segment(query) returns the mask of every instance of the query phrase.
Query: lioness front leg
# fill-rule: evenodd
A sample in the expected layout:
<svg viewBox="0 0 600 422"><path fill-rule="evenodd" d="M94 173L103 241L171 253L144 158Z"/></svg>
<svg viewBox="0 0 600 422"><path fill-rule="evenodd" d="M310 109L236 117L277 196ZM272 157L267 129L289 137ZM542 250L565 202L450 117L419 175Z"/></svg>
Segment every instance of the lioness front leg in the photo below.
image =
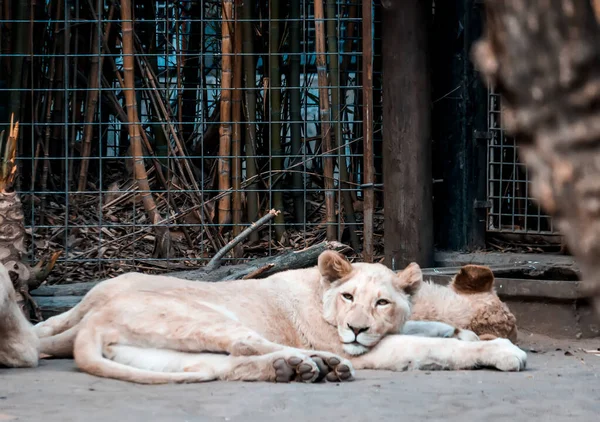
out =
<svg viewBox="0 0 600 422"><path fill-rule="evenodd" d="M492 367L504 371L518 371L525 369L527 357L526 353L506 339L500 339L484 342L467 342L454 339L445 339L398 335L393 335L385 338L371 351L363 355L350 359L356 369L377 369L397 371L403 371L412 369L433 370L449 370L472 369L483 367Z"/></svg>
<svg viewBox="0 0 600 422"><path fill-rule="evenodd" d="M480 339L475 333L469 330L458 328L445 323L434 321L407 321L403 326L399 334L425 337L450 338L456 338L465 341L479 341Z"/></svg>

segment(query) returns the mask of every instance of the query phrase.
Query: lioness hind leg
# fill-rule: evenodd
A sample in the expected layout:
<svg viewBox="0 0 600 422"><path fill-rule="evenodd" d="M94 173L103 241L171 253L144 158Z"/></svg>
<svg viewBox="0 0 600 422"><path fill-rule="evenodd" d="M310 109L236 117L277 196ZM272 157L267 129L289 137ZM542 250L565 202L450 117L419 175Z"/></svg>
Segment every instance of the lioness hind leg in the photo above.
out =
<svg viewBox="0 0 600 422"><path fill-rule="evenodd" d="M40 338L40 346L39 350L40 354L43 354L51 356L55 358L69 358L73 357L73 348L75 339L79 329L79 324L58 334Z"/></svg>
<svg viewBox="0 0 600 422"><path fill-rule="evenodd" d="M113 344L104 348L104 356L115 362L143 370L162 372L177 372L209 374L212 379L245 381L300 382L313 382L321 378L319 367L310 357L294 351L284 351L256 356L235 356L211 353L188 353L163 349L148 349L117 344Z"/></svg>
<svg viewBox="0 0 600 422"><path fill-rule="evenodd" d="M49 337L65 332L79 323L85 315L86 309L81 309L81 303L73 308L61 314L52 317L44 321L38 323L32 328L39 339Z"/></svg>
<svg viewBox="0 0 600 422"><path fill-rule="evenodd" d="M165 349L150 349L127 345L112 344L104 346L103 351L104 357L118 363L143 370L162 372L190 372L210 374L216 379L229 380L291 382L289 381L311 382L326 379L331 382L348 381L352 380L354 376L354 371L349 361L324 352L306 351L298 351L294 349L288 349L263 355L253 356L235 356L212 353L189 353Z"/></svg>

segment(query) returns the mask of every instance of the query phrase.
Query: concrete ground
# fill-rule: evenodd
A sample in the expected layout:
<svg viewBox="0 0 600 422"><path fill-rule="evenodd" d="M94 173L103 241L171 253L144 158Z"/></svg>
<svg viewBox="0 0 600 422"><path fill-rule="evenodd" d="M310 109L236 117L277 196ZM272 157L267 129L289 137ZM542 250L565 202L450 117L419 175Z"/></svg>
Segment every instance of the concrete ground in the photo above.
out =
<svg viewBox="0 0 600 422"><path fill-rule="evenodd" d="M416 372L396 373L381 371L361 371L354 382L343 384L284 384L221 382L182 385L146 386L97 378L78 372L71 360L44 360L38 369L16 370L0 369L0 421L80 421L84 422L117 420L130 421L322 421L462 421L595 421L600 413L600 356L585 351L600 348L600 340L573 341L557 340L522 332L520 346L529 351L528 370L520 373L504 373L488 370L447 372Z"/></svg>

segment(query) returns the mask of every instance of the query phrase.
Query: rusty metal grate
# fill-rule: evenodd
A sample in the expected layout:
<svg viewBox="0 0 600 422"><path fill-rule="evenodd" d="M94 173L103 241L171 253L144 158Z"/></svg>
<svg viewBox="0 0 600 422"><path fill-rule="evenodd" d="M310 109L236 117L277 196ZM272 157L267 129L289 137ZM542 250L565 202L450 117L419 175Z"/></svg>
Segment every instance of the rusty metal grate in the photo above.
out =
<svg viewBox="0 0 600 422"><path fill-rule="evenodd" d="M502 107L500 95L490 89L488 93L488 127L489 135L487 153L487 193L488 203L487 232L526 234L559 235L551 217L542 211L530 193L531 183L528 176L527 168L518 159L518 148L513 137L506 136L502 128Z"/></svg>

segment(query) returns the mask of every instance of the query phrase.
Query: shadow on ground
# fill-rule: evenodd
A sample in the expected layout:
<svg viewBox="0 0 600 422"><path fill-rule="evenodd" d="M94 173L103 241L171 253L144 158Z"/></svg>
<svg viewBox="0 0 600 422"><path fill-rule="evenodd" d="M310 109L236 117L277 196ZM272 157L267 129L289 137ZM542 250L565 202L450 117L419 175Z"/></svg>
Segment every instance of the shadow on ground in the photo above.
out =
<svg viewBox="0 0 600 422"><path fill-rule="evenodd" d="M71 360L44 360L39 368L31 370L14 370L0 369L0 421L103 421L116 420L137 421L332 421L418 421L422 420L457 421L529 421L536 420L557 421L596 421L600 412L600 356L584 352L600 346L600 341L563 341L522 333L521 347L529 351L528 371L520 373L504 373L487 370L447 372L416 372L396 373L381 371L359 371L355 382L343 384L283 384L224 382L180 385L144 386L92 377L78 371Z"/></svg>

